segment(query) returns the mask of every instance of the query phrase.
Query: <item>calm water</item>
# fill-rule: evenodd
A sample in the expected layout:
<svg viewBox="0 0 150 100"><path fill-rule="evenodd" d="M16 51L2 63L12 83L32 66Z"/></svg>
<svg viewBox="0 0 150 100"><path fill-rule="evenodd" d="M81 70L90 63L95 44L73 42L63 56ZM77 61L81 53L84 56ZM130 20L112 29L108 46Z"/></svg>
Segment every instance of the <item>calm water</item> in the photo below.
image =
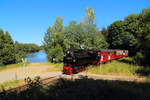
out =
<svg viewBox="0 0 150 100"><path fill-rule="evenodd" d="M41 51L33 53L27 55L27 58L26 58L28 62L47 62L47 57L45 56L47 56L45 52L44 51Z"/></svg>

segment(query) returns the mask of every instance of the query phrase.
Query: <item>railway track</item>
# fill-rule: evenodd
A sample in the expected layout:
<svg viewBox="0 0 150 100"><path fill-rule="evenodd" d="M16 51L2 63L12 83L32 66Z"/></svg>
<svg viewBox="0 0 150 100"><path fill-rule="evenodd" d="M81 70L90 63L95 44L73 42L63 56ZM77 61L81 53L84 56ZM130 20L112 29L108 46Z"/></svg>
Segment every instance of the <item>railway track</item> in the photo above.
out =
<svg viewBox="0 0 150 100"><path fill-rule="evenodd" d="M10 92L14 92L14 91L18 93L25 90L29 88L29 84L25 84L20 86L19 86L15 88L7 89L9 90L0 91L0 95L1 94L5 92L10 93ZM40 83L41 82L43 87L45 87L50 84L52 84L52 82L56 81L59 77L59 75L55 76L42 79L40 79Z"/></svg>

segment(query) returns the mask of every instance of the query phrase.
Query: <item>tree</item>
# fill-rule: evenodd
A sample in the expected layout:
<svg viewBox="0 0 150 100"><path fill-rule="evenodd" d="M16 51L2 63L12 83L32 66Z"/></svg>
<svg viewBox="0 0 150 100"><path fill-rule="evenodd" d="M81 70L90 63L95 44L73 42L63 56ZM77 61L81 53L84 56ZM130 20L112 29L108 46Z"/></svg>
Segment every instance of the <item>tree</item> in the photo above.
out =
<svg viewBox="0 0 150 100"><path fill-rule="evenodd" d="M138 64L146 65L150 65L149 63L150 61L150 27L150 9L143 9L141 13L139 14L131 14L128 16L122 21L116 21L109 26L108 28L108 32L107 41L109 42L110 46L109 48L124 49L130 50L129 51L130 55L133 56L134 56L135 60Z"/></svg>
<svg viewBox="0 0 150 100"><path fill-rule="evenodd" d="M141 21L140 19L139 28L140 29L137 35L138 41L139 42L138 49L139 53L138 51L137 54L135 58L138 60L140 60L141 64L143 64L150 65L150 44L149 46L150 42L150 9L143 9L143 10L140 15L139 14Z"/></svg>
<svg viewBox="0 0 150 100"><path fill-rule="evenodd" d="M12 41L11 37L8 32L3 32L5 31L0 30L0 65L12 64L15 63L16 59L15 58L15 48L13 43L13 39Z"/></svg>
<svg viewBox="0 0 150 100"><path fill-rule="evenodd" d="M109 26L108 30L108 34L107 39L108 37L108 42L110 43L110 47L108 48L119 49L126 49L132 51L132 53L130 51L130 54L133 54L135 51L134 49L137 43L137 40L136 40L134 35L128 30L127 31L126 23L122 21L117 21L113 23Z"/></svg>
<svg viewBox="0 0 150 100"><path fill-rule="evenodd" d="M54 48L52 48L48 49L48 56L47 56L49 61L50 61L54 63L61 62L64 55L63 50L63 48L59 45L58 45Z"/></svg>
<svg viewBox="0 0 150 100"><path fill-rule="evenodd" d="M63 21L61 17L59 15L56 19L55 24L53 26L53 30L54 34L56 32L62 32L63 30Z"/></svg>
<svg viewBox="0 0 150 100"><path fill-rule="evenodd" d="M86 14L87 20L89 24L93 24L94 22L95 15L94 12L93 8L89 7L87 8L86 9Z"/></svg>
<svg viewBox="0 0 150 100"><path fill-rule="evenodd" d="M63 51L63 49L62 49L64 46L63 42L64 40L63 35L64 37L63 32L64 29L63 25L63 21L61 17L57 17L54 25L53 26L48 28L46 33L45 34L44 41L44 45L45 51L46 51L48 55L47 54L49 61L53 62L57 62L62 61L60 60L64 57L62 56L60 56L64 54ZM57 54L54 54L55 53Z"/></svg>
<svg viewBox="0 0 150 100"><path fill-rule="evenodd" d="M93 24L82 24L84 23L76 24L71 24L74 22L71 22L65 29L65 42L67 43L64 43L68 45L66 46L70 48L67 49L96 49L107 48L108 45L103 35L100 33L99 32L95 25Z"/></svg>
<svg viewBox="0 0 150 100"><path fill-rule="evenodd" d="M100 31L103 36L105 36L106 40L107 39L108 33L108 29L106 28L102 28L102 30Z"/></svg>
<svg viewBox="0 0 150 100"><path fill-rule="evenodd" d="M2 30L0 30L0 65L14 64L15 63L21 62L21 59L26 57L26 54L31 52L35 52L41 50L41 49L38 45L32 44L24 44L16 42L14 44L13 40L10 35L9 32L5 32Z"/></svg>

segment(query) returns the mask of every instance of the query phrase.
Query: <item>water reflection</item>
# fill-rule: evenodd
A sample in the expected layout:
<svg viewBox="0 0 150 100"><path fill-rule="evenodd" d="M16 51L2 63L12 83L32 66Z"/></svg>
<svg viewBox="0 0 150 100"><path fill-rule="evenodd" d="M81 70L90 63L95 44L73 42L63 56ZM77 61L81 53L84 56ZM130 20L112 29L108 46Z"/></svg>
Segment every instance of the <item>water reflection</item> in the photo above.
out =
<svg viewBox="0 0 150 100"><path fill-rule="evenodd" d="M28 54L26 59L27 59L28 62L47 62L47 56L45 52L44 51L41 51L37 52Z"/></svg>

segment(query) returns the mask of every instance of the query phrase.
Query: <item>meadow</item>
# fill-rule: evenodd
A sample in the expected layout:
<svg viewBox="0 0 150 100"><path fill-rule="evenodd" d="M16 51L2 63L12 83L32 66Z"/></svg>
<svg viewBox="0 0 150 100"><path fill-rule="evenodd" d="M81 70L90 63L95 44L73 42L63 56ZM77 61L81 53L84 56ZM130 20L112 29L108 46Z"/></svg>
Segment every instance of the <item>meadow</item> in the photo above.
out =
<svg viewBox="0 0 150 100"><path fill-rule="evenodd" d="M150 73L150 67L148 66L141 66L134 63L132 58L128 57L124 58L123 58L116 60L114 60L110 62L107 62L107 63L96 66L94 66L92 65L88 67L87 71L88 73L101 74L111 74L115 75L113 74L118 75L140 75L149 77Z"/></svg>

